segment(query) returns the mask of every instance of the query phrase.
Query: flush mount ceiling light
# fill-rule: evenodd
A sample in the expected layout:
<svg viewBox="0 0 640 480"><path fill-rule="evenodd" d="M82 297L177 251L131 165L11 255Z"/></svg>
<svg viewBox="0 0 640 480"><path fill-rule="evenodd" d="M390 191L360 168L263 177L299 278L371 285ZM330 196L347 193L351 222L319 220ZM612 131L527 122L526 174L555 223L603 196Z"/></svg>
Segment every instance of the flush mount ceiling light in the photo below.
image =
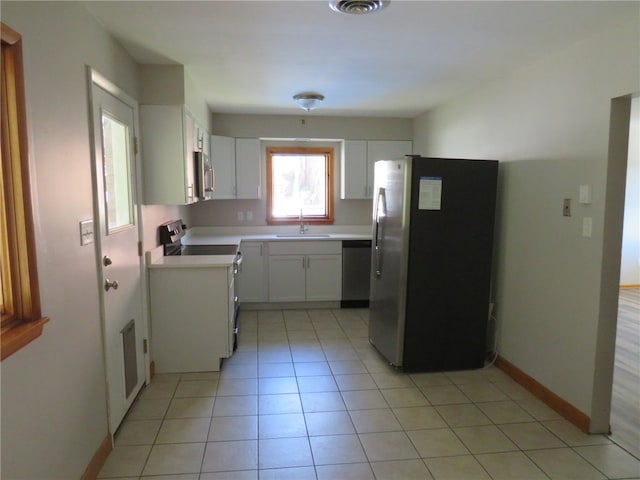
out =
<svg viewBox="0 0 640 480"><path fill-rule="evenodd" d="M319 94L313 93L300 93L293 97L294 101L304 110L308 112L314 109L324 100L324 96Z"/></svg>
<svg viewBox="0 0 640 480"><path fill-rule="evenodd" d="M387 6L390 0L329 0L329 5L331 9L337 12L349 14L364 14L376 12Z"/></svg>

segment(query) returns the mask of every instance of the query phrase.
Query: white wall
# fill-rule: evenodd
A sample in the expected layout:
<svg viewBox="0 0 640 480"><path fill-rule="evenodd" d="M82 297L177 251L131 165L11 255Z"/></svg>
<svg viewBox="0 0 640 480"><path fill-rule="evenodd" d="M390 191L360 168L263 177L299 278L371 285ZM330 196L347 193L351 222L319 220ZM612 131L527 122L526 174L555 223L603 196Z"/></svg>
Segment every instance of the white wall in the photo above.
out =
<svg viewBox="0 0 640 480"><path fill-rule="evenodd" d="M93 217L91 178L91 148L89 140L87 66L91 66L135 98L139 98L135 64L119 45L109 37L78 3L2 2L2 21L22 34L26 88L29 144L36 229L36 242L43 314L50 317L42 336L1 363L1 441L2 478L8 480L58 479L63 480L79 478L107 433L107 413L99 313L97 272L94 247L80 247L78 221ZM154 226L179 211L160 207L145 207L145 216L150 214L153 224L148 237L155 235ZM147 238L144 245L155 245L155 238Z"/></svg>
<svg viewBox="0 0 640 480"><path fill-rule="evenodd" d="M592 418L592 429L605 430L609 412L592 396L607 395L595 391L594 367L601 359L596 351L599 328L601 282L609 136L609 112L612 98L640 91L639 70L638 15L626 23L599 33L416 118L414 129L414 151L435 156L497 159L502 162L500 168L496 271L494 291L499 328L498 352L505 358ZM593 202L590 206L578 204L578 189L581 184L593 185ZM582 237L583 217L593 218L593 237ZM572 198L573 216L562 217L562 200Z"/></svg>
<svg viewBox="0 0 640 480"><path fill-rule="evenodd" d="M632 100L631 109L631 117L629 137L629 146L627 168L627 177L625 197L624 225L623 236L620 281L620 285L640 285L640 97L636 97Z"/></svg>
<svg viewBox="0 0 640 480"><path fill-rule="evenodd" d="M212 132L217 135L241 137L316 139L405 140L412 140L412 119L404 118L327 117L320 116L315 112L311 114L302 113L298 115L253 115L215 114L211 115ZM266 195L260 200L215 200L188 206L190 225L243 226L266 225ZM340 142L325 142L321 145L334 146L334 216L336 225L366 225L371 223L371 200L340 200ZM253 221L238 221L238 211L253 213ZM263 192L266 175L266 160L263 147L262 170ZM283 142L277 142L277 146L288 144Z"/></svg>

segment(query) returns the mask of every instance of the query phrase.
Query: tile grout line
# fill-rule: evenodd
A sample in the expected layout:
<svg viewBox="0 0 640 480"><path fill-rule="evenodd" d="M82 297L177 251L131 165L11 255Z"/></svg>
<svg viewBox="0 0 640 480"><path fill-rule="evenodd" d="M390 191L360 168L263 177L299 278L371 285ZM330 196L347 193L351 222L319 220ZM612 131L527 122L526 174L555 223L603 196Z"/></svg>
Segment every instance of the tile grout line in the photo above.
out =
<svg viewBox="0 0 640 480"><path fill-rule="evenodd" d="M477 408L487 419L490 423L482 426L493 426L513 444L518 450L509 450L502 452L488 452L487 455L492 454L520 452L548 478L549 474L529 456L527 452L546 450L558 450L569 449L589 466L606 477L606 474L579 452L577 448L583 446L578 444L573 445L561 438L558 434L551 430L550 426L545 424L545 420L538 418L521 406L518 400L501 389L498 382L483 374L483 381L492 386L505 395L505 401L512 402L532 417L533 421L527 421L503 423L499 423L488 415L480 408L479 404L495 403L501 400L475 401L466 395L460 387L469 383L456 383L455 378L447 377L451 384L469 401L458 405L471 405ZM558 441L563 446L531 449L526 450L514 442L508 434L503 431L502 426L509 425L525 424L526 423L535 424ZM400 423L399 418L388 398L383 393L383 385L378 382L370 368L365 362L360 350L361 344L353 341L360 337L353 337L346 333L339 319L332 310L331 316L348 342L349 348L353 349L359 362L364 364L367 375L373 378L376 388L372 390L377 392L384 400L386 407L391 413L393 418L400 424L402 433L407 437L412 447L418 453L418 458L427 469L431 473L424 458L420 454L413 440L409 436L405 427ZM366 451L362 442L361 433L356 429L351 412L359 410L349 409L343 393L351 390L341 389L335 377L341 375L331 368L331 362L348 361L337 359L330 360L327 354L328 345L337 338L328 338L322 339L318 336L318 332L307 312L306 314L310 321L315 335L315 341L321 348L325 363L329 366L331 378L335 384L354 431L357 436L368 465L374 476L372 461ZM281 310L280 315L282 321L290 358L291 366L296 383L298 401L300 402L302 418L304 422L307 442L311 456L311 460L317 477L318 473L315 456L311 447L311 437L303 405L298 373L295 367L296 363L293 352L291 344L301 340L291 340L290 331L286 324L286 317ZM472 458L477 462L490 478L493 478L487 469L477 458L481 453L473 453L455 429L474 428L475 426L465 426L455 427L441 415L437 408L452 404L433 404L427 397L423 389L426 385L419 385L416 379L409 375L410 385L405 388L415 388L425 399L428 407L432 409L467 450ZM260 468L259 456L260 440L260 417L263 415L260 408L260 396L263 395L260 389L260 378L259 368L261 364L275 362L260 362L260 321L256 319L256 363L257 403L257 464L256 469L257 475L263 470L270 470L266 468ZM170 400L160 420L160 424L154 438L141 470L140 477L149 464L151 454L156 445L163 427L167 421L167 416L181 383L186 380L181 374L175 386ZM203 471L207 448L209 441L209 435L213 424L215 405L218 399L221 376L217 378L217 383L213 398L213 404L209 419L208 429L206 434L205 445L200 464L200 474L207 473ZM603 444L583 445L585 446L616 445L610 438L608 443ZM406 387L398 386L389 386L388 390ZM367 391L367 389L357 389L353 391ZM373 433L387 433L383 430L382 432L370 432ZM185 443L199 443L197 442L181 442ZM350 375L350 373L343 373L343 375ZM427 457L431 458L444 458L442 457Z"/></svg>

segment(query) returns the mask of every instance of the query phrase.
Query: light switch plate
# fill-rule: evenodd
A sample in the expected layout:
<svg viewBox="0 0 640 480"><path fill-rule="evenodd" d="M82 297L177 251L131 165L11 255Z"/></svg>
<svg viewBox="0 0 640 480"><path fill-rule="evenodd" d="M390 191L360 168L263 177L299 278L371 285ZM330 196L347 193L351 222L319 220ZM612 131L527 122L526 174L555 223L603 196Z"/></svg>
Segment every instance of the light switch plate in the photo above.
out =
<svg viewBox="0 0 640 480"><path fill-rule="evenodd" d="M93 220L85 220L79 222L80 228L80 236L81 246L92 244L94 241L94 229Z"/></svg>

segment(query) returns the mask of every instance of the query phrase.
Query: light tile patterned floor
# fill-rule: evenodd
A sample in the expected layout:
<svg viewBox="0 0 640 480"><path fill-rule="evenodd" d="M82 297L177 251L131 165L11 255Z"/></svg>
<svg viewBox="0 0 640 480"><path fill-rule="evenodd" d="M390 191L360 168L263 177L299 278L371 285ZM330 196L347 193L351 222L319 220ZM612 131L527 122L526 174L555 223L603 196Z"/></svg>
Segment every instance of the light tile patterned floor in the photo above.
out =
<svg viewBox="0 0 640 480"><path fill-rule="evenodd" d="M531 479L640 479L640 461L601 435L591 436L583 434L494 367L476 371L406 374L391 369L367 342L367 310L352 310L241 311L239 348L218 373L193 373L157 375L135 403L116 436L115 446L100 474L100 478L173 480L356 479L518 480Z"/></svg>

